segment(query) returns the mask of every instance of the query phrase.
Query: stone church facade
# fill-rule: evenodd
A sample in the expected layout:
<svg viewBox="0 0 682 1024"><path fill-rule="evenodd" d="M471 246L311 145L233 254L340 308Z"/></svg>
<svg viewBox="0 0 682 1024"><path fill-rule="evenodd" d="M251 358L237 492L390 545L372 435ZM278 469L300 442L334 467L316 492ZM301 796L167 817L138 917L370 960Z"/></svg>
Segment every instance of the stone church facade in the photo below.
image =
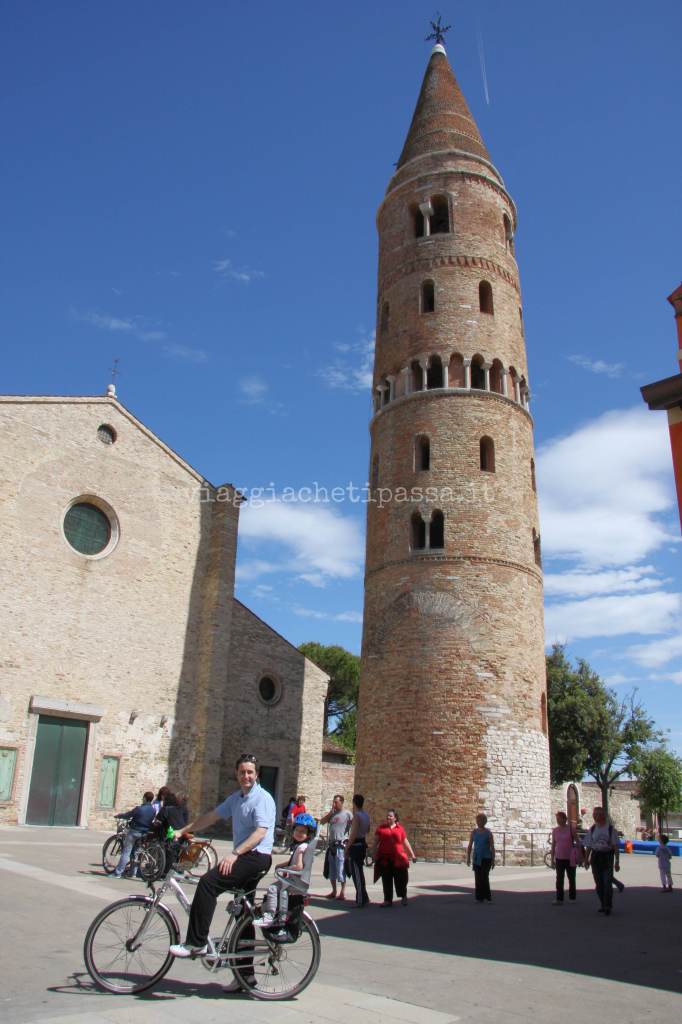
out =
<svg viewBox="0 0 682 1024"><path fill-rule="evenodd" d="M233 761L243 751L256 753L264 767L263 780L281 806L292 793L305 791L315 811L322 794L322 728L327 676L233 597L240 496L229 484L216 489L123 407L111 389L106 397L0 397L0 526L3 585L0 595L0 629L3 637L0 683L0 822L108 826L113 813L138 803L142 792L166 783L185 795L194 813L212 806L233 787Z"/></svg>
<svg viewBox="0 0 682 1024"><path fill-rule="evenodd" d="M368 797L373 817L394 806L408 825L469 829L477 812L484 810L493 829L520 832L548 826L550 806L542 576L531 414L519 274L515 256L516 207L488 153L441 45L434 46L404 148L377 214L379 261L370 474L374 502L368 503L364 619L355 786Z"/></svg>

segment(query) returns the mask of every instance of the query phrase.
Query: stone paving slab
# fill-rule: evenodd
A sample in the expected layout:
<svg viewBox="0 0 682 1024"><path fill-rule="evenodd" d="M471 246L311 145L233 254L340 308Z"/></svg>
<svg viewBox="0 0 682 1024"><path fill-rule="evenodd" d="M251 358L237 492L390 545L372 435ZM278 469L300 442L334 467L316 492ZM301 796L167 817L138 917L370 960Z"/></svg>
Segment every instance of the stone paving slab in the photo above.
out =
<svg viewBox="0 0 682 1024"><path fill-rule="evenodd" d="M381 908L380 886L368 886L374 904L363 910L325 900L320 858L313 877L311 911L322 933L322 962L317 978L298 999L285 1003L261 1003L240 995L226 996L216 978L226 984L231 974L210 975L198 964L178 963L150 994L122 998L99 992L90 981L82 961L82 941L89 922L105 903L144 886L132 881L115 883L102 873L98 855L106 835L84 830L0 828L0 904L3 909L3 952L0 961L0 1019L5 1024L83 1024L149 1021L170 1024L222 1021L304 1024L309 1021L379 1024L390 1021L420 1024L491 1024L503 1020L575 1024L576 1014L611 1018L621 1024L670 1021L679 1016L682 969L680 950L682 864L673 866L678 893L660 894L654 857L622 857L626 894L616 898L614 914L608 920L598 914L589 874L580 872L577 903L552 907L553 873L543 868L497 867L492 876L494 903L480 906L472 898L472 875L465 865L418 863L410 872L410 905Z"/></svg>

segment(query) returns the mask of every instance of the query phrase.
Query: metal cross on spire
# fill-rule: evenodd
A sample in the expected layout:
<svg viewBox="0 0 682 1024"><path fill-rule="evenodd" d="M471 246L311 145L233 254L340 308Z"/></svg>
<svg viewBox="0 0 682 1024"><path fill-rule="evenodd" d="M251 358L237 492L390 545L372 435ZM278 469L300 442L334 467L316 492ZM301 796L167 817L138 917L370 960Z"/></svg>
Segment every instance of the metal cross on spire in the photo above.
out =
<svg viewBox="0 0 682 1024"><path fill-rule="evenodd" d="M436 45L442 45L445 40L445 33L450 30L451 26L449 25L446 26L442 25L440 12L436 12L437 20L436 22L430 21L431 28L433 29L433 32L425 37L425 41L434 40Z"/></svg>

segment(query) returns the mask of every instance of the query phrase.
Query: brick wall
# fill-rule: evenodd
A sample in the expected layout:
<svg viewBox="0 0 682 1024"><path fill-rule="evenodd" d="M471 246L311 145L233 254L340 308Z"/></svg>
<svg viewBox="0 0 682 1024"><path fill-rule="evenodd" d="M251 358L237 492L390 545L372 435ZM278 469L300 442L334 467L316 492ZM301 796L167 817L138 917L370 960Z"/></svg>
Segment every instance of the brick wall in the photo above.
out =
<svg viewBox="0 0 682 1024"><path fill-rule="evenodd" d="M433 52L408 143L376 217L379 235L378 325L374 375L375 411L370 428L375 503L368 504L364 628L355 780L374 818L396 804L406 824L469 829L476 812L484 808L493 828L519 831L549 826L548 744L542 712L545 681L542 578L532 538L540 533L532 469L532 419L513 381L528 378L517 264L504 224L516 225L516 210L485 150L442 52ZM464 389L462 361L479 359L490 366L497 359L507 381L507 397L499 390ZM435 551L412 549L410 520L416 509L428 523L435 510L444 515L444 546ZM434 196L447 200L450 231L417 238L414 213ZM431 380L432 390L421 390L421 376L405 373L415 359L427 364L436 355L450 370L446 379ZM428 471L415 468L415 438L430 439L431 461ZM495 472L481 469L480 442L484 436L494 441ZM423 313L420 298L423 281L434 281L435 310ZM493 315L479 309L479 282L492 285Z"/></svg>
<svg viewBox="0 0 682 1024"><path fill-rule="evenodd" d="M0 595L0 628L3 634L1 744L19 748L13 800L0 808L0 821L20 821L26 803L37 715L28 712L32 696L40 695L75 706L94 705L102 715L90 725L81 823L108 825L112 811L97 809L101 756L117 754L121 758L115 810L138 803L142 791L169 782L188 793L192 804L210 802L217 793L224 691L231 617L238 503L201 503L202 479L112 398L72 399L27 398L0 400L0 435L3 439L0 486L5 499L0 508L4 552L3 585ZM101 498L113 509L121 529L118 544L111 553L99 559L85 558L70 547L61 528L68 504L83 494ZM115 444L105 445L96 436L101 423L109 423L117 433Z"/></svg>
<svg viewBox="0 0 682 1024"><path fill-rule="evenodd" d="M324 705L328 676L241 603L235 600L227 679L228 712L224 722L221 791L227 794L236 787L233 769L236 758L243 752L254 752L262 764L278 769L277 805L280 812L290 795L305 793L311 814L319 815L322 790L322 748ZM265 676L272 678L280 689L279 699L271 704L265 703L259 694L259 681Z"/></svg>

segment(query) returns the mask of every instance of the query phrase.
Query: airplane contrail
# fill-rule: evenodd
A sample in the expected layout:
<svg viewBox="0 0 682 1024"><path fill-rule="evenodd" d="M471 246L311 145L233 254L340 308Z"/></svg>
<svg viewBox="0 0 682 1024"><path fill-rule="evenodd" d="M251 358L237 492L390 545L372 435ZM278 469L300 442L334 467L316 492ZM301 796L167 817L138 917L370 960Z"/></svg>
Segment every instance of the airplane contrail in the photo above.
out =
<svg viewBox="0 0 682 1024"><path fill-rule="evenodd" d="M484 94L487 105L490 105L490 99L488 86L483 41L481 31L477 32L479 58L482 75Z"/></svg>

